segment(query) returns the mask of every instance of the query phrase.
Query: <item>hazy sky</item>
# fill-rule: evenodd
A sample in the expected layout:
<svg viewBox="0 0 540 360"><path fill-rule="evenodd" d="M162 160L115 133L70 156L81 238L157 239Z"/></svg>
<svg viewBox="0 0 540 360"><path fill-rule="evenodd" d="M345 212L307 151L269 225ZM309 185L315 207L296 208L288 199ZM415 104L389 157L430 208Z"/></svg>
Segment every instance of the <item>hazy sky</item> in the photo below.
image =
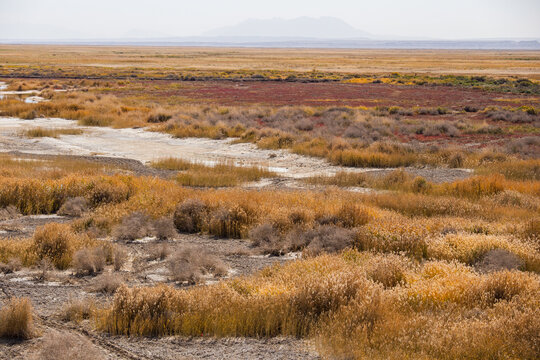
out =
<svg viewBox="0 0 540 360"><path fill-rule="evenodd" d="M340 18L357 28L375 34L414 37L451 38L540 37L540 0L323 0L276 0L268 1L246 0L85 0L0 0L0 30L5 34L0 34L0 38L13 37L42 37L55 36L59 38L72 37L121 37L131 34L153 36L187 36L198 35L217 27L234 24L249 18L267 18L279 17L287 19L302 16L318 17L331 16Z"/></svg>

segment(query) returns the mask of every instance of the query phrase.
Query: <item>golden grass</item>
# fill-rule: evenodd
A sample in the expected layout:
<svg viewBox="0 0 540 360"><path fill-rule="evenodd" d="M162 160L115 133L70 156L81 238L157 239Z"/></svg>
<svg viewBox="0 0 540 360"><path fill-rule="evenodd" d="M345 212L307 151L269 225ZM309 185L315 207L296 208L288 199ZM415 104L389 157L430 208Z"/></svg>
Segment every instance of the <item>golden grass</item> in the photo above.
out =
<svg viewBox="0 0 540 360"><path fill-rule="evenodd" d="M296 72L313 73L313 77L345 73L388 74L392 72L413 73L518 76L540 79L538 71L532 71L540 66L537 51L510 51L432 50L316 49L260 49L238 48L160 47L158 52L155 48L143 47L111 47L87 46L1 45L5 68L21 68L47 64L54 69L60 67L63 73L77 75L91 74L96 75L105 75L111 72L117 75L130 76L135 67L139 73L165 77L172 73L184 73L196 75L198 70L205 72L201 75L234 75L238 69L242 69L250 76L257 73L278 76L285 76Z"/></svg>
<svg viewBox="0 0 540 360"><path fill-rule="evenodd" d="M49 137L53 138L57 138L63 135L80 135L84 133L83 129L69 128L47 129L38 127L38 128L29 129L22 132L22 135L31 138Z"/></svg>
<svg viewBox="0 0 540 360"><path fill-rule="evenodd" d="M260 180L262 178L268 178L277 176L272 172L261 167L249 166L238 166L231 162L221 161L212 166L197 163L193 163L176 158L166 158L154 162L150 165L159 169L176 170L181 171L177 174L176 179L181 185L197 187L229 187L238 185L245 182L251 182Z"/></svg>
<svg viewBox="0 0 540 360"><path fill-rule="evenodd" d="M5 262L11 259L18 258L24 265L28 266L37 264L40 260L45 259L49 261L58 269L66 269L71 265L74 253L78 250L85 248L93 248L98 246L101 242L91 238L84 234L75 233L70 226L66 224L51 223L37 228L32 239L0 239L0 261ZM112 246L102 242L102 246L112 251Z"/></svg>
<svg viewBox="0 0 540 360"><path fill-rule="evenodd" d="M96 327L112 334L136 335L233 336L263 337L285 335L314 338L320 351L328 357L367 357L384 358L394 354L415 359L420 353L435 358L455 359L482 354L495 358L512 356L530 358L536 350L539 281L537 275L515 272L504 272L480 275L467 266L439 261L418 265L411 264L394 256L380 257L354 251L347 251L341 255L327 255L268 268L255 275L222 282L215 285L179 290L164 286L139 288L120 287L110 307L96 314ZM386 287L378 281L385 277L380 274L374 276L374 265L382 261L390 261L397 265L402 278ZM445 340L444 334L460 340L460 347ZM472 319L467 314L474 309L477 315ZM444 326L450 321L452 327ZM462 334L473 334L470 338ZM501 327L501 320L507 326Z"/></svg>
<svg viewBox="0 0 540 360"><path fill-rule="evenodd" d="M33 309L30 300L27 298L11 298L0 310L0 338L10 338L26 340L31 338L36 335L36 331L34 327L33 318Z"/></svg>
<svg viewBox="0 0 540 360"><path fill-rule="evenodd" d="M528 159L530 160L511 161L487 165L479 167L475 172L482 175L501 174L507 179L514 180L525 180L531 181L533 180L540 181L540 159Z"/></svg>
<svg viewBox="0 0 540 360"><path fill-rule="evenodd" d="M478 358L532 358L537 351L540 257L537 244L538 233L537 208L499 199L501 194L523 201L538 197L536 181L508 180L502 176L479 176L449 184L430 184L421 192L414 190L415 181L402 171L393 172L374 183L394 190L378 194L359 194L332 188L317 191L220 189L199 189L183 187L175 181L154 178L103 174L111 169L97 167L84 171L85 164L58 159L50 160L57 168L56 173L42 172L40 162L26 162L6 156L0 158L1 206L15 205L25 213L54 212L68 197L83 196L92 208L70 225L51 224L38 229L32 239L0 239L0 262L18 258L28 267L45 257L62 269L70 265L75 251L103 246L110 255L106 262L112 263L114 249L85 235L84 231L98 228L107 233L127 215L139 210L156 219L173 214L179 225L191 219L197 223L190 232L203 232L220 237L236 238L247 237L254 226L269 223L282 236L315 229L323 219L347 228L354 235L349 249L337 254L325 254L267 268L254 275L222 281L213 285L180 289L164 286L137 288L119 287L111 305L101 310L87 304L71 304L65 308L65 317L75 321L92 316L98 329L114 334L130 335L241 336L266 337L284 335L312 338L323 356L351 358ZM520 260L523 271L503 271L481 275L473 268L492 249L505 250ZM194 166L172 158L154 164L162 168L188 172ZM345 184L375 181L360 175L339 174L336 181Z"/></svg>

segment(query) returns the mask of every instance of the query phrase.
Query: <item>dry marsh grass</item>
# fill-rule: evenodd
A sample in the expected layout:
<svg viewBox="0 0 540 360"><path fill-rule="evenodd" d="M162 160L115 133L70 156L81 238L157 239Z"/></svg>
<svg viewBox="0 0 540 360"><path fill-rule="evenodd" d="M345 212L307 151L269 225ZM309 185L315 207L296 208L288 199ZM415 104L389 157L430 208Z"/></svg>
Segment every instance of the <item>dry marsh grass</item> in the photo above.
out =
<svg viewBox="0 0 540 360"><path fill-rule="evenodd" d="M56 138L60 137L62 135L81 135L84 131L81 129L71 128L67 128L47 129L38 127L38 128L29 129L22 132L22 135L26 137L33 138L47 137Z"/></svg>
<svg viewBox="0 0 540 360"><path fill-rule="evenodd" d="M264 149L289 149L298 154L327 158L333 164L356 167L395 167L415 165L440 165L454 167L477 167L482 165L485 158L484 150L464 150L457 145L446 145L435 151L416 146L408 146L407 140L416 140L416 135L453 137L460 136L456 126L443 122L435 127L429 120L402 121L388 112L348 107L308 107L304 106L274 107L241 106L226 108L215 106L192 105L181 106L165 103L157 105L155 100L138 97L125 98L109 94L105 95L96 90L96 94L79 92L56 95L53 102L34 104L26 104L16 100L0 100L0 108L5 115L31 119L39 116L64 118L78 120L80 125L88 126L139 127L149 126L149 130L168 133L176 137L200 137L216 139L237 138L241 142L251 142ZM511 153L519 157L534 153L538 146L532 136L532 144L517 144L506 149L492 147L488 149L496 152L501 161L508 160L506 153ZM466 130L478 127L475 121L464 118L460 127ZM55 130L36 129L35 136L56 136ZM512 131L508 128L506 132L501 128L502 135ZM429 133L431 128L435 128L438 133ZM538 115L529 115L537 122ZM529 131L537 131L531 124ZM511 138L505 142L510 146ZM309 123L309 127L299 125ZM526 113L518 109L517 113ZM144 119L152 119L150 123Z"/></svg>
<svg viewBox="0 0 540 360"><path fill-rule="evenodd" d="M36 334L36 329L34 328L33 313L33 309L30 300L27 298L11 298L0 310L0 338L12 338L25 340L34 337Z"/></svg>
<svg viewBox="0 0 540 360"><path fill-rule="evenodd" d="M69 225L51 224L38 229L31 239L0 239L0 261L4 263L17 258L26 266L49 261L61 270L75 264L85 274L98 273L105 263L121 269L126 256L117 248L95 239L86 233L97 227L110 235L119 225L123 237L133 238L156 234L156 226L165 235L173 225L181 233L203 233L225 238L249 238L264 252L278 255L290 251L302 251L302 259L264 269L253 275L221 280L214 285L197 285L205 280L222 277L228 272L221 262L196 248L169 255L160 249L155 254L168 267L172 281L196 285L184 289L165 286L130 288L122 284L122 277L107 272L95 278L90 290L113 294L112 304L100 309L84 304L67 304L65 318L74 322L90 317L98 329L114 334L136 336L199 335L266 337L288 335L313 339L322 355L331 358L418 358L533 358L537 352L540 257L536 200L538 196L537 181L482 175L449 184L423 184L399 170L377 180L340 174L337 181L347 184L363 182L392 190L381 194L357 194L334 188L313 191L189 188L165 179L122 175L104 176L102 167L84 170L84 165L57 161L57 173L42 173L34 166L0 157L1 187L0 200L4 206L15 206L24 213L44 213L56 210L76 196L86 199L87 211ZM507 271L499 268L481 273L475 270L493 250L505 251L519 264L519 270ZM41 173L43 186L31 178Z"/></svg>
<svg viewBox="0 0 540 360"><path fill-rule="evenodd" d="M276 177L274 173L260 167L246 166L237 166L233 163L229 162L221 162L212 166L188 162L177 158L169 158L153 161L152 166L159 169L174 170L180 171L175 178L181 185L197 187L229 187L238 185L245 182L259 181L262 178Z"/></svg>
<svg viewBox="0 0 540 360"><path fill-rule="evenodd" d="M138 335L182 335L247 336L262 337L282 335L313 337L322 354L330 357L361 358L367 356L375 358L387 358L396 355L407 357L427 356L435 358L441 357L452 359L484 357L504 358L508 357L531 358L537 351L538 275L516 272L500 272L481 275L467 266L452 262L434 261L418 266L396 256L380 257L354 251L348 251L340 255L326 255L269 268L253 276L234 279L214 285L183 290L162 286L151 288L119 288L111 307L96 315L96 323L99 328L113 334ZM376 266L382 262L392 264L389 268ZM460 340L459 346L444 339ZM474 318L467 314L475 310Z"/></svg>
<svg viewBox="0 0 540 360"><path fill-rule="evenodd" d="M173 73L180 73L188 76L218 74L235 76L238 69L244 69L246 78L258 74L284 77L291 74L309 73L314 77L323 77L341 73L349 74L382 74L386 78L391 78L390 71L396 71L402 73L429 73L437 75L457 74L470 75L492 75L526 77L540 79L537 69L540 65L535 51L510 51L502 53L498 51L444 50L311 49L281 49L215 48L161 47L159 51L145 47L112 47L108 50L98 46L71 46L67 48L62 46L2 45L6 69L19 70L27 68L32 71L38 70L35 65L45 62L54 66L53 70L60 66L67 75L107 75L128 76L134 73L138 76L146 74L165 77ZM31 85L31 80L24 79L24 83ZM140 62L141 57L145 58L145 63ZM374 77L367 76L369 82ZM74 62L81 65L73 67Z"/></svg>

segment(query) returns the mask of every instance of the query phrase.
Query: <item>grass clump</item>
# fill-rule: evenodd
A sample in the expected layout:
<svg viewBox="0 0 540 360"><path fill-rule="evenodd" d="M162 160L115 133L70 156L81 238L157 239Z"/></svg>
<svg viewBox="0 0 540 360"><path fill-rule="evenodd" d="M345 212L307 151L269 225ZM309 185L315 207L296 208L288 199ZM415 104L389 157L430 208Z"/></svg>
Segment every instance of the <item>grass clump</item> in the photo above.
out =
<svg viewBox="0 0 540 360"><path fill-rule="evenodd" d="M34 327L33 314L33 309L30 300L27 298L11 298L0 310L0 338L10 338L26 340L31 338L37 333Z"/></svg>
<svg viewBox="0 0 540 360"><path fill-rule="evenodd" d="M177 176L177 180L181 185L197 187L229 187L238 185L245 182L257 181L262 178L275 177L274 173L259 167L248 167L238 166L229 162L220 162L213 166L209 166L187 162L183 160L174 158L166 158L152 163L153 166L159 169L176 170L180 171Z"/></svg>
<svg viewBox="0 0 540 360"><path fill-rule="evenodd" d="M39 138L44 137L57 138L63 135L80 135L84 133L83 129L69 128L47 129L38 127L38 128L29 129L22 132L23 136L31 138Z"/></svg>
<svg viewBox="0 0 540 360"><path fill-rule="evenodd" d="M72 261L74 253L76 249L85 247L85 245L91 245L94 241L85 235L74 233L72 229L66 224L51 223L37 228L34 234L32 244L32 251L34 251L38 259L48 259L57 269L65 269L69 267Z"/></svg>

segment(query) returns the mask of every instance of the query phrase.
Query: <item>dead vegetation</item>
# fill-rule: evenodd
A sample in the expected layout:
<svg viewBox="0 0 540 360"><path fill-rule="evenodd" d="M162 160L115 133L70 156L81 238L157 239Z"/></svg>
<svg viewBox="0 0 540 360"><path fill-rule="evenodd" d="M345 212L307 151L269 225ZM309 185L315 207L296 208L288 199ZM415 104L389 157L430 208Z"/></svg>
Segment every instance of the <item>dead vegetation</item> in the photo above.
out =
<svg viewBox="0 0 540 360"><path fill-rule="evenodd" d="M68 223L39 226L31 237L0 238L0 270L7 279L21 277L20 269L30 272L30 281L45 289L46 281L81 284L83 298L71 299L55 313L64 321L79 323L113 335L142 336L293 337L310 339L324 358L411 358L477 359L536 358L538 353L540 251L538 134L538 115L532 99L517 99L527 105L500 106L426 104L409 108L383 105L372 108L341 106L231 106L198 104L172 97L133 96L142 89L152 95L147 83L138 80L112 81L107 85L102 81L73 80L65 87L92 90L51 95L52 102L28 105L13 99L0 100L1 113L27 119L42 116L67 117L89 126L146 127L178 137L236 138L235 142L251 142L264 149L286 149L298 154L323 158L337 165L384 168L417 167L475 168L472 178L439 184L399 169L379 176L350 172L305 179L311 185L325 185L314 189L239 189L239 184L277 175L267 170L230 163L208 166L171 158L153 161L153 167L176 174L174 179L135 176L113 166L62 159L45 159L38 164L7 155L0 156L0 221L11 221L25 215L56 214L71 217ZM31 303L26 299L12 299L0 309L0 337L26 339L35 335ZM104 355L79 337L46 334L40 358L99 358ZM519 88L536 88L536 83L514 80L494 85L491 78L426 78L429 84ZM224 254L183 244L187 236L178 233L200 235L189 237L215 248L249 239L254 249ZM397 74L386 77L357 77L346 79L350 84L378 81L383 85L408 86L424 78ZM241 268L244 262L277 260L278 264L251 273ZM68 136L61 128L49 133L35 128L28 136ZM385 191L363 194L338 187L367 187ZM178 82L154 83L158 91L173 91ZM38 81L18 84L22 88L44 85Z"/></svg>
<svg viewBox="0 0 540 360"><path fill-rule="evenodd" d="M38 127L38 128L29 129L22 132L23 136L31 138L37 138L46 137L57 138L63 135L81 135L83 132L83 130L74 128L56 129L47 129Z"/></svg>
<svg viewBox="0 0 540 360"><path fill-rule="evenodd" d="M83 197L76 197L74 198L70 198L65 201L60 208L57 213L59 215L75 217L81 216L84 212L88 211L88 204L87 200Z"/></svg>
<svg viewBox="0 0 540 360"><path fill-rule="evenodd" d="M34 326L34 320L33 309L29 299L27 298L11 298L0 310L0 338L9 338L25 340L34 337L36 334L36 330Z"/></svg>
<svg viewBox="0 0 540 360"><path fill-rule="evenodd" d="M201 282L205 276L209 275L217 277L223 276L227 274L227 268L223 262L220 259L201 248L188 247L180 250L173 254L168 260L168 266L171 278L176 282L194 284Z"/></svg>
<svg viewBox="0 0 540 360"><path fill-rule="evenodd" d="M55 331L51 331L45 335L40 349L35 358L39 360L70 360L74 358L85 360L97 360L106 359L105 354L87 339L73 334Z"/></svg>

